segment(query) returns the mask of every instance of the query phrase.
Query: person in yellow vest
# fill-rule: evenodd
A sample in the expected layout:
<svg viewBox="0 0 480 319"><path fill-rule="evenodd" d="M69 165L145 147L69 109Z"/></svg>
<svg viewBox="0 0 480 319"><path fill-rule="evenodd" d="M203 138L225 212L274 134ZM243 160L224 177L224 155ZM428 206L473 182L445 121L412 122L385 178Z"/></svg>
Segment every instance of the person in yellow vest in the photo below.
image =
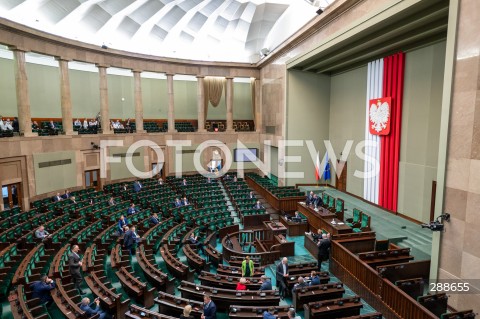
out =
<svg viewBox="0 0 480 319"><path fill-rule="evenodd" d="M242 277L252 277L254 274L254 263L250 258L249 256L246 256L244 260L243 259L241 267L242 271Z"/></svg>

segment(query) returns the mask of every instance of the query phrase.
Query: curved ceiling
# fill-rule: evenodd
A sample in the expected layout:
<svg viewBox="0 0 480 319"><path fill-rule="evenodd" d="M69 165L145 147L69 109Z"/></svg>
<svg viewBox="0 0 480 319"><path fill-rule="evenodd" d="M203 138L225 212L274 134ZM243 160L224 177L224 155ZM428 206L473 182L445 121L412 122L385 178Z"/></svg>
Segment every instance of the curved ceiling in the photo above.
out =
<svg viewBox="0 0 480 319"><path fill-rule="evenodd" d="M84 42L117 49L160 56L209 61L228 61L256 63L261 57L259 51L265 48L271 51L316 15L317 6L324 7L335 0L226 0L87 0L0 0L0 16L24 25L50 33Z"/></svg>

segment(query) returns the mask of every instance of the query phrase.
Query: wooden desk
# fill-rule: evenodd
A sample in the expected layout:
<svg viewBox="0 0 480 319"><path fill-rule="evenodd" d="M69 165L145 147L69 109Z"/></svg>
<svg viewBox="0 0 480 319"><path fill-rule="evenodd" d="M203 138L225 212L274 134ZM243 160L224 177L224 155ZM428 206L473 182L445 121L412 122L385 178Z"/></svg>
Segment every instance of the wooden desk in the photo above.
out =
<svg viewBox="0 0 480 319"><path fill-rule="evenodd" d="M187 281L182 281L178 289L181 292L182 298L203 301L204 294L210 294L211 298L217 307L217 311L227 311L230 305L257 306L279 306L280 298L278 291L273 290L257 291L239 291L227 289L209 287L195 284Z"/></svg>
<svg viewBox="0 0 480 319"><path fill-rule="evenodd" d="M265 198L265 199L273 208L281 211L290 212L295 210L296 204L299 201L305 198L305 196L287 197L283 198L279 198L266 189L255 181L249 176L245 176L245 180L248 185L261 196Z"/></svg>
<svg viewBox="0 0 480 319"><path fill-rule="evenodd" d="M287 234L290 236L302 236L308 229L308 223L306 222L298 222L288 221L284 216L280 216L280 221L287 229Z"/></svg>
<svg viewBox="0 0 480 319"><path fill-rule="evenodd" d="M297 205L297 210L305 216L307 217L310 230L315 232L319 229L323 229L333 235L347 233L352 233L352 228L345 224L338 224L344 222L338 218L336 214L329 211L322 207L318 207L318 212L311 207L307 206L303 203L299 202ZM336 224L332 224L332 220L334 220Z"/></svg>
<svg viewBox="0 0 480 319"><path fill-rule="evenodd" d="M297 210L301 213L308 217L310 217L305 214L317 216L323 218L337 218L344 221L344 217L343 213L336 213L329 210L328 209L321 206L319 207L318 207L315 211L314 206L308 205L307 206L305 202L298 202L297 205Z"/></svg>
<svg viewBox="0 0 480 319"><path fill-rule="evenodd" d="M360 310L363 306L358 296L354 297L335 299L319 302L312 302L304 305L304 315L305 319L320 319L341 318L351 316L355 316L360 314Z"/></svg>
<svg viewBox="0 0 480 319"><path fill-rule="evenodd" d="M276 222L268 221L264 221L263 223L267 229L273 232L273 235L280 235L278 234L286 235L287 233L287 227L283 224L284 223L280 224Z"/></svg>

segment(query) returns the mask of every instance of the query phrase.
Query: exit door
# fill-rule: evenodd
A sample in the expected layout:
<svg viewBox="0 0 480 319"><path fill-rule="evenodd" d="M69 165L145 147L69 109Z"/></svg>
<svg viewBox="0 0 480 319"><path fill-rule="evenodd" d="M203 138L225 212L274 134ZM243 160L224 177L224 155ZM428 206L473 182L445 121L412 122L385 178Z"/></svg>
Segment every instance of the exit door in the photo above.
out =
<svg viewBox="0 0 480 319"><path fill-rule="evenodd" d="M15 184L11 184L2 186L2 196L4 208L4 210L9 210L13 208L18 207L22 208L21 203L21 183L17 183Z"/></svg>

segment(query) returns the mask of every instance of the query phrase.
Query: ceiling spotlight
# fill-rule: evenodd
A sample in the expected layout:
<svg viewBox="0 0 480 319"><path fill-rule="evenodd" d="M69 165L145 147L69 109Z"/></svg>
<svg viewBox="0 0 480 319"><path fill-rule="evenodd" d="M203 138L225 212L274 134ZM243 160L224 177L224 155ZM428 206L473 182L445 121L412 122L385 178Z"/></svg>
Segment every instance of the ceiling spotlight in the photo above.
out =
<svg viewBox="0 0 480 319"><path fill-rule="evenodd" d="M108 46L104 44L102 44L101 47L103 49L108 49Z"/></svg>
<svg viewBox="0 0 480 319"><path fill-rule="evenodd" d="M316 11L317 15L321 15L323 13L323 9L321 8L320 8Z"/></svg>

